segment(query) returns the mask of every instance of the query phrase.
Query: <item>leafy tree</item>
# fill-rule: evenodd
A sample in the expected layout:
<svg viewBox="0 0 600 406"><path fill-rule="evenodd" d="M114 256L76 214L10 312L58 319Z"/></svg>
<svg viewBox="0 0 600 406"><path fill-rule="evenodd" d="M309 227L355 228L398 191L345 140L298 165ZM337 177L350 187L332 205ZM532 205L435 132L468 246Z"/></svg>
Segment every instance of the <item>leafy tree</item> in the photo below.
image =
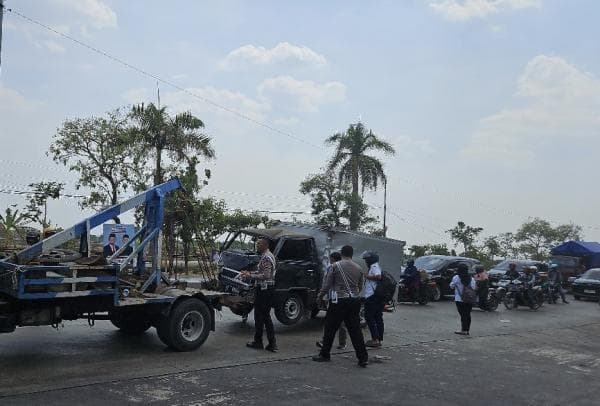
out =
<svg viewBox="0 0 600 406"><path fill-rule="evenodd" d="M499 245L498 256L505 258L503 259L512 258L518 258L520 254L515 235L510 232L505 232L507 233L502 233L495 237Z"/></svg>
<svg viewBox="0 0 600 406"><path fill-rule="evenodd" d="M426 244L424 245L413 245L408 248L410 255L414 258L416 258L427 255L452 255L448 248L446 244Z"/></svg>
<svg viewBox="0 0 600 406"><path fill-rule="evenodd" d="M141 104L133 107L130 114L133 124L130 128L132 147L137 149L139 153L152 159L153 164L152 178L155 186L164 182L167 170L165 166L172 166L171 170L183 167L196 166L199 157L211 159L216 156L211 144L211 138L200 131L204 128L204 123L189 112L180 113L173 116L169 115L166 107L159 108L151 103L147 105ZM165 158L169 158L169 162L165 163Z"/></svg>
<svg viewBox="0 0 600 406"><path fill-rule="evenodd" d="M130 141L127 135L128 118L121 110L117 109L109 112L103 117L78 118L65 121L54 136L53 141L49 149L49 154L55 162L65 165L72 171L78 172L79 178L76 188L86 187L91 190L91 195L81 203L82 207L97 208L118 203L120 194L126 191L140 179L146 156L135 148L131 148Z"/></svg>
<svg viewBox="0 0 600 406"><path fill-rule="evenodd" d="M317 216L317 220L320 224L324 224L339 227L342 225L343 217L345 210L345 205L349 196L349 187L340 183L332 171L326 171L325 173L315 174L310 174L300 185L300 193L310 196L312 209L313 214Z"/></svg>
<svg viewBox="0 0 600 406"><path fill-rule="evenodd" d="M520 251L529 257L536 260L542 260L546 258L555 238L555 231L549 222L540 218L536 218L521 225L515 236L517 241L521 243L520 247Z"/></svg>
<svg viewBox="0 0 600 406"><path fill-rule="evenodd" d="M462 244L464 249L464 253L467 253L473 250L473 246L478 236L484 229L480 227L474 227L467 225L463 222L459 221L455 227L446 231L454 241L456 245Z"/></svg>
<svg viewBox="0 0 600 406"><path fill-rule="evenodd" d="M573 223L559 225L554 228L554 243L557 245L570 240L578 241L582 240L582 227Z"/></svg>
<svg viewBox="0 0 600 406"><path fill-rule="evenodd" d="M26 216L33 221L39 223L44 228L49 227L51 224L47 214L47 203L49 199L55 200L59 198L64 187L64 183L54 182L40 182L29 184L29 187L33 189L27 196L29 201L26 208L27 212Z"/></svg>
<svg viewBox="0 0 600 406"><path fill-rule="evenodd" d="M582 238L581 231L581 227L572 223L560 225L554 227L547 221L539 218L535 218L522 224L515 236L517 241L520 242L520 251L525 255L530 258L538 260L543 260L549 257L551 248L567 240L579 240Z"/></svg>
<svg viewBox="0 0 600 406"><path fill-rule="evenodd" d="M495 257L499 256L502 250L501 243L498 236L489 236L484 240L483 247L487 252L487 253L492 261Z"/></svg>
<svg viewBox="0 0 600 406"><path fill-rule="evenodd" d="M351 124L345 132L335 134L326 139L326 144L335 146L335 152L328 165L328 170L337 171L340 183L351 186L351 192L349 220L349 226L351 230L357 230L360 225L362 197L366 188L374 191L378 189L380 181L385 181L386 177L383 167L383 163L377 158L368 153L373 152L382 152L388 155L396 154L391 144L378 138L371 130L367 130L361 122L355 124Z"/></svg>

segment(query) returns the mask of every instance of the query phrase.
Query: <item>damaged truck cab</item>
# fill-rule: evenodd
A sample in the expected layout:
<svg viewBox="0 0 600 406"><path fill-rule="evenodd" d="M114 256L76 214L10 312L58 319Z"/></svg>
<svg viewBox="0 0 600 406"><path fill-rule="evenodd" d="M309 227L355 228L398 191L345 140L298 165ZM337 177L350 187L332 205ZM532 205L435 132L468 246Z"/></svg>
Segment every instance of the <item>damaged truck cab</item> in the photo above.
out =
<svg viewBox="0 0 600 406"><path fill-rule="evenodd" d="M321 285L323 270L323 265L316 247L315 239L311 236L277 228L271 229L245 229L237 232L225 242L219 261L219 279L223 290L233 295L224 298L226 306L230 308L232 312L245 318L253 308L254 294L254 288L251 282L242 281L239 274L243 271L254 270L259 260L259 256L256 252L255 243L258 238L266 238L269 242L270 249L276 258L277 266L275 277L275 289L274 308L276 317L282 324L293 325L300 321L306 312L317 309L316 296Z"/></svg>

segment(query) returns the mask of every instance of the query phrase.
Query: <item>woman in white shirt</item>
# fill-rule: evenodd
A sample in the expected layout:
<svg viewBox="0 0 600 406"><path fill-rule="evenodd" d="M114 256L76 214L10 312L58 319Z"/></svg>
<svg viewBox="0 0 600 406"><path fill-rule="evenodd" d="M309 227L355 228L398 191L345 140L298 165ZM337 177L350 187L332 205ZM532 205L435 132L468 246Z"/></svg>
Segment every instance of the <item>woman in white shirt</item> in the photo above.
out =
<svg viewBox="0 0 600 406"><path fill-rule="evenodd" d="M476 283L469 273L468 268L466 264L459 264L457 275L454 276L450 284L450 288L454 289L456 306L461 319L461 330L454 333L456 334L469 336L471 321L471 313L474 302Z"/></svg>

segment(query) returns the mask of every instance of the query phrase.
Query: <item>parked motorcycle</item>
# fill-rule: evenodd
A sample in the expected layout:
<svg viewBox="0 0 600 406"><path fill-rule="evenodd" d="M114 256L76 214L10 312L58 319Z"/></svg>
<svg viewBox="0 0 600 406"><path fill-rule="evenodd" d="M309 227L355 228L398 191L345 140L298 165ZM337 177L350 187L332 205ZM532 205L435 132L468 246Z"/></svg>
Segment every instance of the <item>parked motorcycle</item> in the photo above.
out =
<svg viewBox="0 0 600 406"><path fill-rule="evenodd" d="M421 282L414 297L411 293L409 289L404 282L404 278L401 278L398 287L397 302L416 302L422 305L426 305L429 301L431 294L431 289L435 287L435 282L431 281L425 282L426 283Z"/></svg>
<svg viewBox="0 0 600 406"><path fill-rule="evenodd" d="M534 286L531 290L529 295L527 294L527 290L524 284L518 280L513 280L508 283L506 293L504 296L503 301L504 306L509 310L515 309L519 306L527 306L534 310L540 309L544 302L544 295L541 286Z"/></svg>

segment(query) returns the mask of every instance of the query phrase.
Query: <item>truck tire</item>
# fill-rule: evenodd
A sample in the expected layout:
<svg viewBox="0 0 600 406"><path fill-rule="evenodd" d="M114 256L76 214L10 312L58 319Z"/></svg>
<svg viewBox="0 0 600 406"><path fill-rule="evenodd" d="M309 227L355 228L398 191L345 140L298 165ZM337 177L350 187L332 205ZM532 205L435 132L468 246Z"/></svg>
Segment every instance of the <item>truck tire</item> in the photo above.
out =
<svg viewBox="0 0 600 406"><path fill-rule="evenodd" d="M202 300L195 298L187 298L178 303L174 307L167 316L161 316L157 325L158 336L164 344L173 349L181 352L194 350L203 344L206 340L210 332L211 326L211 316L209 307Z"/></svg>
<svg viewBox="0 0 600 406"><path fill-rule="evenodd" d="M148 330L152 325L151 320L144 314L140 312L135 312L115 311L113 312L109 312L109 317L112 324L125 334L136 335L142 334Z"/></svg>
<svg viewBox="0 0 600 406"><path fill-rule="evenodd" d="M301 296L296 293L290 292L284 295L281 299L276 301L275 308L275 316L283 325L293 325L298 323L303 317L305 308L304 301Z"/></svg>

